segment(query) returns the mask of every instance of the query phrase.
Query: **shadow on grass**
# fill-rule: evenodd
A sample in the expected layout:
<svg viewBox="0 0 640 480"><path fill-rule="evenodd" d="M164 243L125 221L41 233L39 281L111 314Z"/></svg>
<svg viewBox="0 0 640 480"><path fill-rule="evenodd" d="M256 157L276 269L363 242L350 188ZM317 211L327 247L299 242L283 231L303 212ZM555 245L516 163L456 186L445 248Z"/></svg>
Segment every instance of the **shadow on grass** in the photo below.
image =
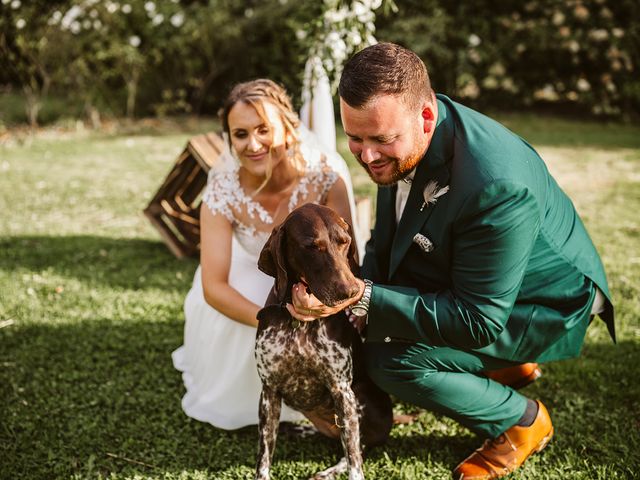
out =
<svg viewBox="0 0 640 480"><path fill-rule="evenodd" d="M6 478L58 478L108 476L113 473L129 478L139 475L179 477L182 472L206 472L215 478L224 471L224 478L245 478L253 468L257 447L257 430L253 426L229 433L187 418L179 407L183 389L179 373L173 369L169 353L181 343L182 324L152 318L133 322L90 319L77 324L12 326L0 330L2 353L0 357L0 470ZM582 359L545 366L545 376L526 393L544 400L551 410L558 438L544 456L543 469L565 467L568 458L588 470L595 465L624 465L625 469L640 467L637 455L640 442L629 430L638 428L638 370L640 351L634 342L623 342L617 346L606 344L589 345ZM429 433L413 432L409 429L393 435L387 445L371 451L369 468L377 469L376 463L410 458L448 470L478 445L480 440L468 435L454 438L446 428L424 429ZM338 445L318 436L304 438L280 435L274 465L287 465L297 472L296 476L309 474L319 465L327 466L341 454ZM617 478L626 478L621 469Z"/></svg>
<svg viewBox="0 0 640 480"><path fill-rule="evenodd" d="M159 241L154 241L131 238L113 238L88 235L71 235L69 236L17 236L0 238L0 269L7 271L25 271L38 272L47 271L51 274L77 279L90 284L131 289L164 288L175 286L175 275L178 273L189 282L197 264L197 258L180 260L173 256L165 245Z"/></svg>
<svg viewBox="0 0 640 480"><path fill-rule="evenodd" d="M238 479L254 467L257 450L257 427L248 427L232 432L220 430L186 417L179 406L184 391L179 373L172 366L170 354L182 341L182 325L177 322L158 322L155 318L144 321L128 322L91 319L75 325L39 325L13 326L0 330L0 343L4 347L0 359L0 383L3 387L0 397L0 471L8 478L67 478L75 474L99 473L105 476L114 471L125 476L203 470L213 472L238 470ZM311 462L311 465L297 465L297 469L315 468L315 464L327 465L341 453L338 443L316 435L304 438L284 433L279 436L275 463ZM433 438L419 436L391 440L389 453L394 456L425 455L429 449L435 461L449 462L450 458L441 458L436 447L441 442ZM372 459L380 458L384 451L380 448L372 451Z"/></svg>

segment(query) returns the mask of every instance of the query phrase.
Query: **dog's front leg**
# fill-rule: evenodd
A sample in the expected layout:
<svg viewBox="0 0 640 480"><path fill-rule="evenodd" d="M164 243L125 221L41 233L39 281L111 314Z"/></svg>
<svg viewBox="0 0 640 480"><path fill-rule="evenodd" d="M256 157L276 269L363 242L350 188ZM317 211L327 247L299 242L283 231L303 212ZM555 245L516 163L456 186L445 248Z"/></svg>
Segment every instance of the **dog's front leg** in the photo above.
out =
<svg viewBox="0 0 640 480"><path fill-rule="evenodd" d="M349 480L364 480L362 453L360 446L360 432L356 398L354 393L349 383L342 382L333 388L331 393L335 404L338 424L341 430L341 438L348 466L349 476Z"/></svg>
<svg viewBox="0 0 640 480"><path fill-rule="evenodd" d="M275 390L263 384L263 386L260 398L259 411L259 450L256 469L256 480L269 480L270 476L270 466L275 446L281 409L281 397Z"/></svg>

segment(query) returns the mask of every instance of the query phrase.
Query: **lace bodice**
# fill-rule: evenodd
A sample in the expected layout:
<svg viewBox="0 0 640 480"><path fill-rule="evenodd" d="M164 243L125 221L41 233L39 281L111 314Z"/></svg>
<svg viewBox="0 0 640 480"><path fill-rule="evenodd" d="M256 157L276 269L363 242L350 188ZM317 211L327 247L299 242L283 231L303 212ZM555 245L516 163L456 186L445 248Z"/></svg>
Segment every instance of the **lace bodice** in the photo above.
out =
<svg viewBox="0 0 640 480"><path fill-rule="evenodd" d="M250 253L258 255L275 225L271 215L262 206L243 190L239 181L239 167L228 170L216 172L210 177L203 194L203 202L213 214L220 214L224 216L231 222L235 236L240 244ZM308 164L304 175L291 193L287 206L287 214L296 208L306 203L312 203L321 204L325 203L328 192L339 176L328 164L326 157L323 155L316 161Z"/></svg>

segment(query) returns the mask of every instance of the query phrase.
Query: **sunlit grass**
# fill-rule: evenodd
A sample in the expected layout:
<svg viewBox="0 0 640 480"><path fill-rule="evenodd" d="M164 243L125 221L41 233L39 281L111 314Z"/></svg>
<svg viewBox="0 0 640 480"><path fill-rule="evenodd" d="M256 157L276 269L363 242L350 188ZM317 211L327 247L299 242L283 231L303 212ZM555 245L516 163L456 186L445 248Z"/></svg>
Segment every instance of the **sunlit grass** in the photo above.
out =
<svg viewBox="0 0 640 480"><path fill-rule="evenodd" d="M178 121L151 128L143 124L106 134L49 131L38 135L6 138L0 149L0 439L0 479L134 478L139 479L251 479L257 448L257 428L225 432L186 418L179 407L183 389L180 376L171 365L169 353L182 342L182 303L198 261L174 259L141 213L190 136L211 128L211 124ZM640 366L640 143L640 129L512 115L504 117L511 128L532 140L575 203L603 257L617 309L619 345L612 345L601 321L590 328L581 358L543 366L545 377L525 391L528 396L542 399L550 409L557 434L551 445L511 478L525 479L591 479L636 478L640 465ZM388 479L449 478L451 469L482 441L454 422L424 411L414 425L395 428L387 446L372 451L365 464L368 478ZM280 436L275 456L273 478L304 478L337 460L341 448L324 438ZM339 146L350 162L358 195L374 192L367 178L348 155L343 135Z"/></svg>

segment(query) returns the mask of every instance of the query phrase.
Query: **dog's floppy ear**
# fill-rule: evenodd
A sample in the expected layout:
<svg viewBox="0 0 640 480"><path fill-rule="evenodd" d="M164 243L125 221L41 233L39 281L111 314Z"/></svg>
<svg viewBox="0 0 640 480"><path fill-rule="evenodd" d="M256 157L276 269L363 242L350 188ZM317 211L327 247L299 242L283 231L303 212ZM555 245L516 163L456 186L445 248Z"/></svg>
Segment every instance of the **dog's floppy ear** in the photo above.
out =
<svg viewBox="0 0 640 480"><path fill-rule="evenodd" d="M360 267L359 266L357 246L356 241L352 227L346 222L347 227L347 231L351 239L348 252L348 258L349 266L353 274L359 274Z"/></svg>
<svg viewBox="0 0 640 480"><path fill-rule="evenodd" d="M284 256L285 246L285 237L283 228L280 226L273 230L261 252L258 261L258 269L270 276L275 277L275 292L278 302L283 302L287 294L288 284L288 278Z"/></svg>

